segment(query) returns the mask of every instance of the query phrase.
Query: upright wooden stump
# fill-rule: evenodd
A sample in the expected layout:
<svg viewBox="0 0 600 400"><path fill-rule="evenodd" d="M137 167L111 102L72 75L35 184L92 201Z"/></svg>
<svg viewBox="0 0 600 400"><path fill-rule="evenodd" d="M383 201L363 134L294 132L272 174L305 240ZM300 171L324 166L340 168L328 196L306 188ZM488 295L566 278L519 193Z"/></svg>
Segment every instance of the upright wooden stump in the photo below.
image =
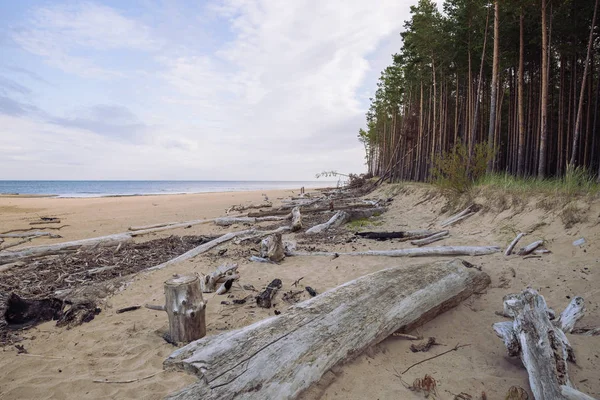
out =
<svg viewBox="0 0 600 400"><path fill-rule="evenodd" d="M165 295L166 298L165 309L168 315L169 325L169 338L172 343L188 343L206 336L205 311L206 304L203 300L200 279L197 275L186 275L167 280L164 285Z"/></svg>

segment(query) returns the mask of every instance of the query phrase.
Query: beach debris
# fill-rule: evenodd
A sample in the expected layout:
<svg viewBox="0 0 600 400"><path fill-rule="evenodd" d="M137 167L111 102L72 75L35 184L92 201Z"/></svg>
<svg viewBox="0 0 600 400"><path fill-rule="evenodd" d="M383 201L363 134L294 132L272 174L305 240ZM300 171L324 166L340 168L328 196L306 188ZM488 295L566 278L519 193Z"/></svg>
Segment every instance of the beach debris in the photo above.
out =
<svg viewBox="0 0 600 400"><path fill-rule="evenodd" d="M356 232L355 235L362 237L366 239L371 239L375 240L382 241L393 239L404 239L402 241L414 239L420 239L429 237L439 232L427 230L416 230L412 231L402 231L380 232Z"/></svg>
<svg viewBox="0 0 600 400"><path fill-rule="evenodd" d="M411 391L422 392L427 398L432 394L437 396L436 387L436 380L427 374L422 378L416 378L413 384L408 387Z"/></svg>
<svg viewBox="0 0 600 400"><path fill-rule="evenodd" d="M63 238L60 235L51 233L52 232L32 231L28 231L30 232L16 233L6 233L0 234L0 238L27 238L40 237L59 238Z"/></svg>
<svg viewBox="0 0 600 400"><path fill-rule="evenodd" d="M317 251L311 252L294 252L289 255L294 256L324 256L331 257L336 255L353 256L377 256L400 257L435 256L452 256L469 255L473 256L480 255L487 255L495 253L501 250L500 247L494 246L441 246L439 247L430 247L386 250L373 250L350 252L321 252Z"/></svg>
<svg viewBox="0 0 600 400"><path fill-rule="evenodd" d="M273 261L272 261L267 258L266 258L253 255L249 257L249 261L254 262L267 263L274 264L278 264Z"/></svg>
<svg viewBox="0 0 600 400"><path fill-rule="evenodd" d="M317 295L316 289L315 291L311 286L310 288L310 286L306 286L305 289L311 296L312 297L318 296Z"/></svg>
<svg viewBox="0 0 600 400"><path fill-rule="evenodd" d="M571 333L576 334L580 334L586 336L600 336L600 327L580 327L582 328L577 328L573 329Z"/></svg>
<svg viewBox="0 0 600 400"><path fill-rule="evenodd" d="M418 344L412 344L409 349L413 352L426 352L430 350L434 345L438 345L440 344L436 342L436 337L429 337L426 341Z"/></svg>
<svg viewBox="0 0 600 400"><path fill-rule="evenodd" d="M515 386L512 386L508 391L506 395L505 400L529 400L529 396L528 394L523 388Z"/></svg>
<svg viewBox="0 0 600 400"><path fill-rule="evenodd" d="M28 352L26 348L22 345L17 344L14 346L17 350L17 354L28 354Z"/></svg>
<svg viewBox="0 0 600 400"><path fill-rule="evenodd" d="M245 284L242 286L244 290L253 291L257 291L257 290L253 285L249 284Z"/></svg>
<svg viewBox="0 0 600 400"><path fill-rule="evenodd" d="M329 229L337 227L348 221L349 217L348 213L344 211L338 211L335 215L331 217L328 221L322 224L316 225L306 231L306 234L316 234L321 233Z"/></svg>
<svg viewBox="0 0 600 400"><path fill-rule="evenodd" d="M138 305L134 305L136 306L131 306L122 308L117 310L116 313L119 314L126 312L134 311L139 309L142 307Z"/></svg>
<svg viewBox="0 0 600 400"><path fill-rule="evenodd" d="M272 300L275 296L277 292L282 286L282 281L279 279L274 279L267 287L264 291L259 294L256 298L257 305L262 308L270 308L272 304Z"/></svg>
<svg viewBox="0 0 600 400"><path fill-rule="evenodd" d="M585 238L581 238L576 240L572 243L574 247L575 246L579 247L585 244L586 242Z"/></svg>
<svg viewBox="0 0 600 400"><path fill-rule="evenodd" d="M300 278L294 281L292 285L292 286L297 287L302 279L304 279L304 277L300 277Z"/></svg>
<svg viewBox="0 0 600 400"><path fill-rule="evenodd" d="M528 255L534 251L534 250L543 245L544 241L542 240L538 240L522 248L518 251L517 255L522 256Z"/></svg>
<svg viewBox="0 0 600 400"><path fill-rule="evenodd" d="M165 310L167 314L169 323L168 341L172 343L188 343L206 336L206 330L205 311L206 303L203 299L202 295L201 280L197 274L185 275L169 279L164 283L165 299Z"/></svg>
<svg viewBox="0 0 600 400"><path fill-rule="evenodd" d="M423 337L419 335L419 336L412 335L400 332L395 332L391 334L393 335L391 336L396 337L407 340L422 340L423 338Z"/></svg>
<svg viewBox="0 0 600 400"><path fill-rule="evenodd" d="M244 299L236 299L232 300L232 303L235 304L239 305L244 304L247 302L247 298L242 298ZM249 297L251 297L250 295Z"/></svg>
<svg viewBox="0 0 600 400"><path fill-rule="evenodd" d="M165 311L165 306L163 305L157 305L149 304L145 304L144 307L152 310L161 311Z"/></svg>
<svg viewBox="0 0 600 400"><path fill-rule="evenodd" d="M98 379L92 381L95 383L102 383L121 384L132 383L137 382L151 378L165 371L163 370L151 374L143 377L131 379L123 380L109 380L108 378L102 379Z"/></svg>
<svg viewBox="0 0 600 400"><path fill-rule="evenodd" d="M472 204L466 208L466 209L444 221L439 225L442 227L450 226L467 218L473 215L481 209L481 206L476 204Z"/></svg>
<svg viewBox="0 0 600 400"><path fill-rule="evenodd" d="M274 210L263 211L255 212L250 212L247 217L260 217L280 215L290 215L290 208L299 207L303 214L309 214L320 213L330 211L354 211L364 209L369 210L373 210L370 215L380 213L385 210L382 209L376 209L372 205L359 203L357 204L353 204L341 205L337 206L332 209L329 205L320 207L307 208L300 205L292 207L288 207L280 209Z"/></svg>
<svg viewBox="0 0 600 400"><path fill-rule="evenodd" d="M458 344L456 346L451 349L431 357L425 359L413 364L403 371L401 374L403 374L407 372L415 366L419 365L423 363L439 357L449 353L453 351L456 351L461 348L466 347L472 345L470 344L466 344L462 345Z"/></svg>
<svg viewBox="0 0 600 400"><path fill-rule="evenodd" d="M39 217L41 218L37 221L30 222L30 225L49 224L56 223L61 223L61 221L59 218L55 217Z"/></svg>
<svg viewBox="0 0 600 400"><path fill-rule="evenodd" d="M460 262L452 260L384 269L359 278L329 290L326 295L321 295L291 307L276 318L268 318L238 329L210 336L178 349L164 361L165 368L185 371L202 377L187 387L171 395L170 398L201 398L205 400L231 398L236 393L243 393L246 399L281 398L281 387L293 387L293 392L286 392L286 396L293 398L320 379L331 367L355 357L399 329L410 330L425 323L444 311L454 307L474 293L483 291L490 284L490 277L483 272L465 268ZM364 329L364 315L376 315L368 329ZM268 365L270 368L247 368L248 365ZM315 358L320 362L306 362ZM380 301L385 294L386 301ZM297 373L300 367L303 373Z"/></svg>
<svg viewBox="0 0 600 400"><path fill-rule="evenodd" d="M292 219L291 228L292 232L296 232L302 229L303 225L302 222L302 216L300 212L300 208L295 206L292 210Z"/></svg>
<svg viewBox="0 0 600 400"><path fill-rule="evenodd" d="M533 289L527 288L520 293L504 296L504 313L514 320L495 323L492 327L496 333L504 342L510 356L519 356L528 373L530 387L535 399L555 399L574 398L583 399L587 396L573 388L568 374L568 361L575 363L575 354L565 333L571 332L576 322L584 315L584 300L580 297L574 298L558 318L553 321L555 313L547 305L543 296Z"/></svg>
<svg viewBox="0 0 600 400"><path fill-rule="evenodd" d="M212 273L203 276L200 282L201 286L202 292L207 293L215 292L220 285L230 280L235 280L239 279L238 264L224 263L215 269Z"/></svg>
<svg viewBox="0 0 600 400"><path fill-rule="evenodd" d="M233 285L234 279L229 279L224 282L221 285L216 291L216 294L221 295L227 293Z"/></svg>
<svg viewBox="0 0 600 400"><path fill-rule="evenodd" d="M524 235L525 237L525 233L519 233L516 237L509 245L505 251L504 255L507 256L511 255L514 248L519 241Z"/></svg>
<svg viewBox="0 0 600 400"><path fill-rule="evenodd" d="M278 216L252 217L220 217L215 219L214 221L217 226L228 226L236 224L243 224L247 225L254 224L260 222L281 221L286 220L290 217L286 215L287 216Z"/></svg>
<svg viewBox="0 0 600 400"><path fill-rule="evenodd" d="M283 260L285 256L284 246L282 242L282 237L281 233L276 233L269 236L261 241L260 250L260 256L268 259L275 262L279 262Z"/></svg>
<svg viewBox="0 0 600 400"><path fill-rule="evenodd" d="M304 290L293 291L291 290L289 291L284 293L281 299L291 304L296 303L299 301L299 296L304 293Z"/></svg>
<svg viewBox="0 0 600 400"><path fill-rule="evenodd" d="M294 241L286 241L282 244L284 244L284 252L286 256L290 255L295 251L297 247L297 243Z"/></svg>
<svg viewBox="0 0 600 400"><path fill-rule="evenodd" d="M272 207L272 203L268 201L268 197L264 194L263 193L264 201L264 202L259 204L237 205L235 205L225 210L225 213L228 214L232 212L242 212L251 209L270 208Z"/></svg>
<svg viewBox="0 0 600 400"><path fill-rule="evenodd" d="M434 234L428 237L422 239L410 241L412 245L421 246L427 245L437 241L442 240L449 236L449 231L445 230Z"/></svg>

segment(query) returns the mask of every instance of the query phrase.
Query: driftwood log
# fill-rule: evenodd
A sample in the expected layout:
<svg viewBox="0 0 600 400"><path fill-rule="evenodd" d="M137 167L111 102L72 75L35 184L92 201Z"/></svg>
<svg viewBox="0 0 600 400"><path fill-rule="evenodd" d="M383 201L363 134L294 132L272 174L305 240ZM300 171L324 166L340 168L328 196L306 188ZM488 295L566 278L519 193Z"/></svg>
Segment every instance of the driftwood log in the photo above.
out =
<svg viewBox="0 0 600 400"><path fill-rule="evenodd" d="M475 204L471 204L471 205L466 208L466 209L444 221L439 225L443 227L449 226L476 213L480 208L479 206Z"/></svg>
<svg viewBox="0 0 600 400"><path fill-rule="evenodd" d="M256 301L258 306L264 308L270 308L272 304L272 300L278 291L282 286L282 281L279 279L275 279L266 287L267 288L256 297Z"/></svg>
<svg viewBox="0 0 600 400"><path fill-rule="evenodd" d="M285 216L270 216L254 218L255 217L221 217L214 220L215 224L219 226L228 226L236 224L254 224L258 222L277 221L282 221L290 218L289 214Z"/></svg>
<svg viewBox="0 0 600 400"><path fill-rule="evenodd" d="M442 240L449 236L449 231L445 230L434 234L428 237L421 239L411 241L411 245L422 246L426 245L437 241Z"/></svg>
<svg viewBox="0 0 600 400"><path fill-rule="evenodd" d="M289 207L285 209L272 210L257 212L252 212L247 215L250 217L260 217L278 215L286 215L290 213ZM336 206L334 203L333 211L343 211L363 209L368 209L375 208L369 204L360 203L358 204L352 204L342 205ZM301 209L302 213L307 214L322 212L331 211L331 207L329 206L318 207L310 208L306 208L299 205L298 207Z"/></svg>
<svg viewBox="0 0 600 400"><path fill-rule="evenodd" d="M314 226L306 231L306 234L318 234L323 232L329 229L337 227L341 225L349 220L349 214L345 211L339 211L325 223Z"/></svg>
<svg viewBox="0 0 600 400"><path fill-rule="evenodd" d="M186 275L167 280L164 285L165 295L165 310L168 316L169 324L169 341L173 343L188 343L206 336L205 307L207 306L202 297L201 281L197 275Z"/></svg>
<svg viewBox="0 0 600 400"><path fill-rule="evenodd" d="M505 252L504 255L507 256L511 255L513 250L516 245L525 234L526 233L519 233L514 240L510 243Z"/></svg>
<svg viewBox="0 0 600 400"><path fill-rule="evenodd" d="M553 322L550 318L555 314L547 305L544 298L539 293L532 289L526 289L522 293L505 296L504 303L505 314L515 319L512 321L500 322L493 325L494 330L498 336L502 338L510 356L519 356L528 373L530 386L536 400L584 399L586 395L576 390L569 378L568 367L568 361L575 362L575 356L572 348L565 334L583 314L584 302L581 297L576 297L558 319Z"/></svg>
<svg viewBox="0 0 600 400"><path fill-rule="evenodd" d="M381 270L344 284L291 307L280 315L266 319L240 329L204 338L175 351L164 363L165 368L183 370L198 376L199 381L172 395L170 399L294 399L333 367L359 355L369 347L376 344L397 331L405 332L410 331L460 303L472 294L483 290L491 283L488 275L474 269L466 269L460 260L454 260L407 267L397 267Z"/></svg>
<svg viewBox="0 0 600 400"><path fill-rule="evenodd" d="M30 232L14 233L6 233L0 234L0 238L19 238L40 237L61 238L62 236L49 232L37 231L28 231Z"/></svg>
<svg viewBox="0 0 600 400"><path fill-rule="evenodd" d="M288 255L295 256L327 256L329 257L342 255L351 256L378 256L401 257L436 256L454 256L469 255L473 256L493 254L501 250L500 247L492 246L442 246L438 247L414 248L389 250L375 250L352 252L292 252Z"/></svg>
<svg viewBox="0 0 600 400"><path fill-rule="evenodd" d="M230 279L234 279L235 280L239 279L239 275L237 271L238 265L226 263L219 266L216 270L209 274L202 277L201 282L201 288L202 292L207 293L211 293L216 291L218 286L223 283Z"/></svg>
<svg viewBox="0 0 600 400"><path fill-rule="evenodd" d="M285 251L284 246L282 241L282 237L281 233L276 233L269 236L261 241L260 257L265 258L274 262L278 262L282 261L285 257Z"/></svg>
<svg viewBox="0 0 600 400"><path fill-rule="evenodd" d="M292 232L296 232L302 229L303 225L302 224L302 216L300 212L300 207L296 207L292 209L292 219L291 228Z"/></svg>
<svg viewBox="0 0 600 400"><path fill-rule="evenodd" d="M533 252L534 250L543 245L544 241L542 240L538 240L522 248L518 251L517 255L522 256L528 255L529 254Z"/></svg>

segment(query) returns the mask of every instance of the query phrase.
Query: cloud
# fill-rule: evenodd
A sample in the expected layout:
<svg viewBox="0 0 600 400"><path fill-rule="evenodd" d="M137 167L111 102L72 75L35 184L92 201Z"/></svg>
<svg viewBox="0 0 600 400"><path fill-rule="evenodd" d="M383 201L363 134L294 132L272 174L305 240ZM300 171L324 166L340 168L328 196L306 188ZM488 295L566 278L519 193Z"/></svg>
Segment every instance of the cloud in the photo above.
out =
<svg viewBox="0 0 600 400"><path fill-rule="evenodd" d="M47 63L64 71L87 77L94 76L102 76L106 77L123 75L118 71L107 69L96 65L88 54L90 50L103 51L122 49L129 49L145 51L157 51L161 46L161 40L153 38L148 27L141 23L125 16L110 7L92 3L84 2L71 5L58 5L37 8L33 12L26 27L15 29L12 36L13 40L25 50L29 52L42 57Z"/></svg>
<svg viewBox="0 0 600 400"><path fill-rule="evenodd" d="M15 116L22 116L38 112L37 107L0 95L0 114L3 114Z"/></svg>

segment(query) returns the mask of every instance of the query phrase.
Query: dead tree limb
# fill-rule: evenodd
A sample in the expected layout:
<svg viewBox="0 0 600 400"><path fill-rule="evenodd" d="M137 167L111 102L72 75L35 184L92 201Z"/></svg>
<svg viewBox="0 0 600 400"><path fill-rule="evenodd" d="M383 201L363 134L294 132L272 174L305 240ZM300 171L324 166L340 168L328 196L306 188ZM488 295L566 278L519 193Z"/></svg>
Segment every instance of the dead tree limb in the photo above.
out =
<svg viewBox="0 0 600 400"><path fill-rule="evenodd" d="M4 233L0 234L0 238L28 238L43 237L58 238L62 238L62 236L48 232L36 231L29 231L31 232L15 233Z"/></svg>
<svg viewBox="0 0 600 400"><path fill-rule="evenodd" d="M502 338L511 356L519 356L528 373L530 386L536 400L548 400L578 398L582 399L586 397L568 397L564 395L565 391L579 395L569 379L568 366L568 361L574 362L575 358L573 350L564 332L561 327L565 321L567 327L575 323L574 318L583 316L583 298L576 298L561 315L569 316L553 324L549 316L554 314L548 307L543 296L533 289L526 289L521 293L505 297L504 307L505 313L514 317L513 321L500 322L493 325L494 330L498 336Z"/></svg>
<svg viewBox="0 0 600 400"><path fill-rule="evenodd" d="M519 250L518 254L516 255L523 256L528 255L544 243L543 240L539 240L534 242Z"/></svg>
<svg viewBox="0 0 600 400"><path fill-rule="evenodd" d="M442 240L449 236L449 231L445 230L437 233L425 238L411 241L411 245L423 246L437 241Z"/></svg>
<svg viewBox="0 0 600 400"><path fill-rule="evenodd" d="M347 221L349 217L348 213L344 211L338 211L331 219L324 223L314 226L306 231L306 234L316 234L321 233L331 228L337 227L341 225Z"/></svg>
<svg viewBox="0 0 600 400"><path fill-rule="evenodd" d="M443 227L451 225L456 222L457 222L471 213L475 213L479 210L479 206L475 204L471 204L471 205L466 208L466 209L455 215L444 221L439 226Z"/></svg>
<svg viewBox="0 0 600 400"><path fill-rule="evenodd" d="M219 266L216 270L209 274L202 277L201 282L201 286L202 292L207 293L211 293L216 291L218 285L225 282L229 279L238 279L239 275L237 271L239 265L226 263Z"/></svg>
<svg viewBox="0 0 600 400"><path fill-rule="evenodd" d="M524 235L525 237L525 233L519 233L514 240L510 243L505 252L504 255L507 256L511 255L514 248L519 241Z"/></svg>
<svg viewBox="0 0 600 400"><path fill-rule="evenodd" d="M457 305L474 293L484 290L490 283L489 275L474 269L466 269L458 259L407 267L403 266L381 270L344 284L291 307L281 314L239 329L203 338L175 351L164 363L165 368L183 370L198 376L197 382L170 396L171 399L229 399L233 398L256 399L294 399L333 367L359 355L369 347L383 340L396 331L405 332L414 329Z"/></svg>

